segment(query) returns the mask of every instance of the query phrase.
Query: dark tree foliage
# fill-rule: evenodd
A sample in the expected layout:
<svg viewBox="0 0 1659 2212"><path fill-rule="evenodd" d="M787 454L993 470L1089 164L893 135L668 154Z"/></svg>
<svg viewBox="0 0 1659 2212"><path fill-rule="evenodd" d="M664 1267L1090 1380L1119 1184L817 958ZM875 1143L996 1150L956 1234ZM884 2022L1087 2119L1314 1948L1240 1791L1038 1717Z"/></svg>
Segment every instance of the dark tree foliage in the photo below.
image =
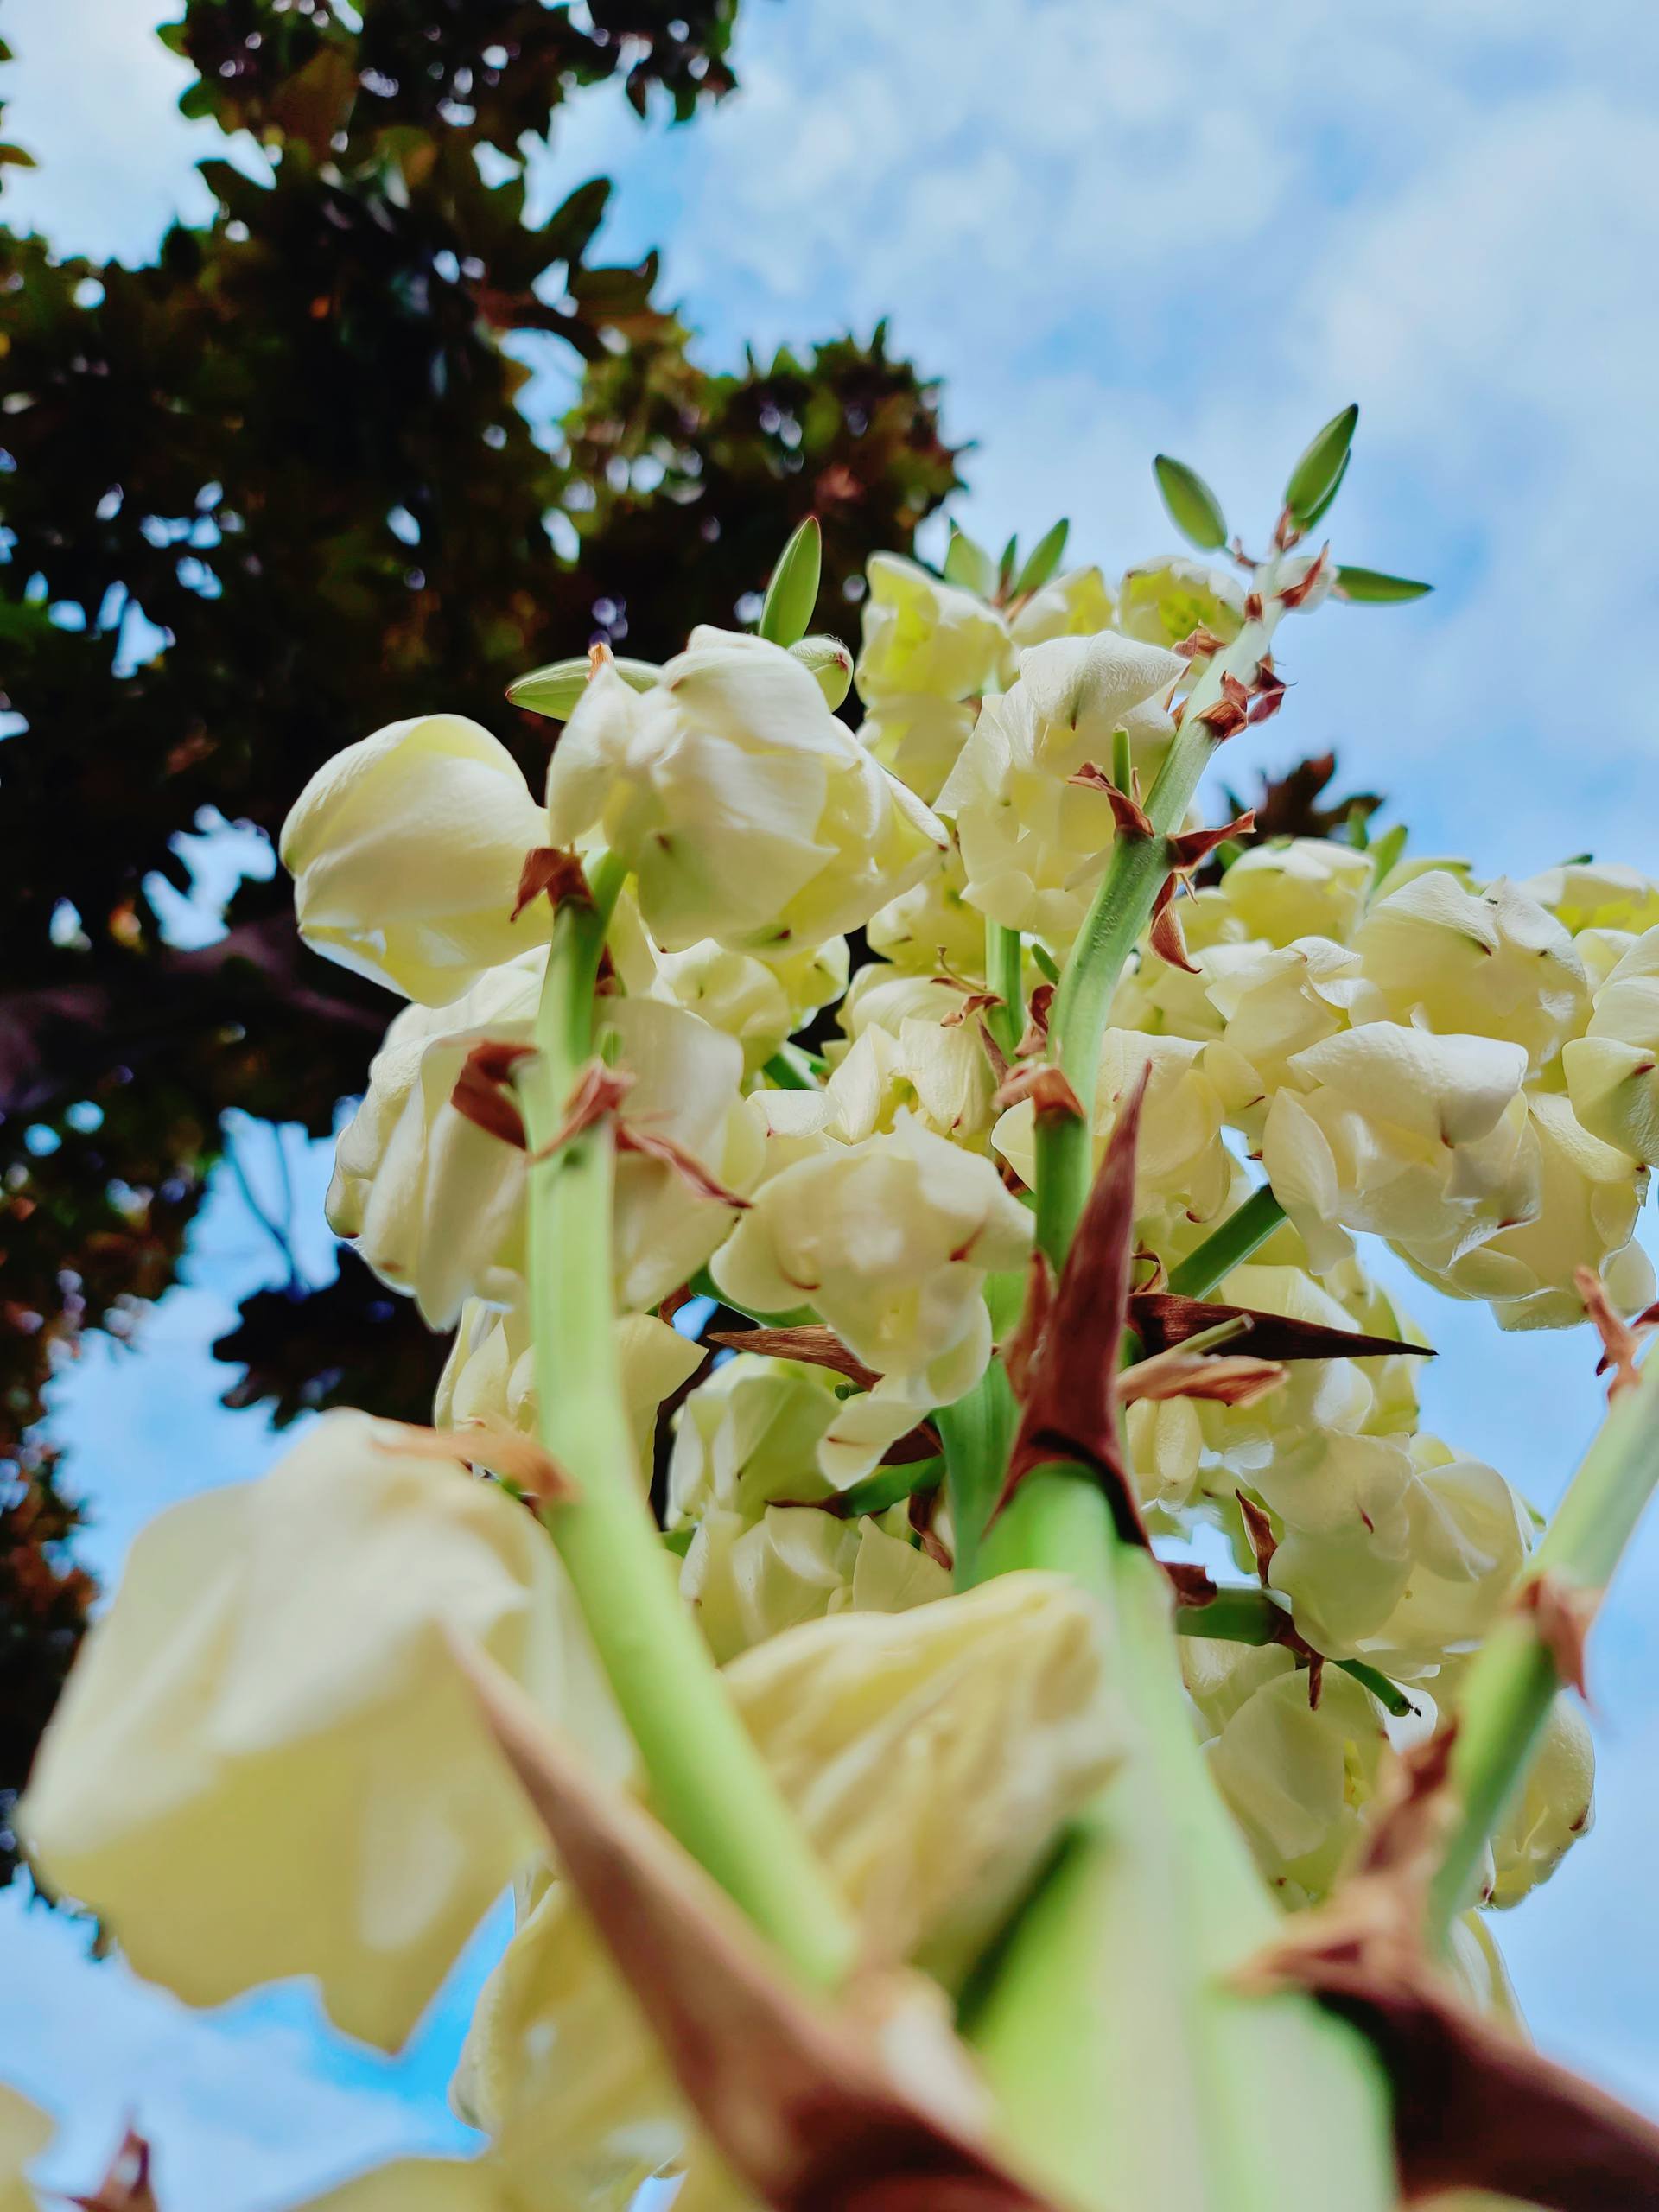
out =
<svg viewBox="0 0 1659 2212"><path fill-rule="evenodd" d="M731 623L798 520L817 511L826 530L824 627L844 626L854 578L874 547L903 546L956 480L931 387L874 336L710 376L686 359L684 330L655 300L656 261L620 268L590 259L609 186L584 181L540 224L526 222L525 152L581 88L619 79L635 108L684 118L725 89L734 0L592 0L581 14L533 0L194 0L162 36L198 72L183 107L259 139L271 174L255 182L226 160L201 164L218 209L206 229L172 229L147 268L56 258L45 239L0 232L0 698L15 731L1 750L9 863L0 881L0 1802L16 1783L80 1629L90 1588L66 1554L73 1519L42 1416L42 1389L86 1328L122 1332L172 1280L231 1108L327 1131L339 1098L354 1090L393 1002L298 946L283 881L244 883L220 943L184 952L165 942L146 879L189 883L175 841L209 808L273 835L306 778L329 753L391 719L442 705L486 721L538 779L552 728L505 706L511 677L607 634L647 657L671 650L696 620ZM410 1311L349 1261L336 1283L259 1292L217 1351L242 1368L229 1402L268 1404L279 1421L340 1398L393 1414L423 1409L437 1356ZM539 346L587 365L570 419L534 435L515 404ZM547 518L563 512L577 535L574 560L556 556ZM120 1484L115 1465L75 1468L77 1491Z"/></svg>

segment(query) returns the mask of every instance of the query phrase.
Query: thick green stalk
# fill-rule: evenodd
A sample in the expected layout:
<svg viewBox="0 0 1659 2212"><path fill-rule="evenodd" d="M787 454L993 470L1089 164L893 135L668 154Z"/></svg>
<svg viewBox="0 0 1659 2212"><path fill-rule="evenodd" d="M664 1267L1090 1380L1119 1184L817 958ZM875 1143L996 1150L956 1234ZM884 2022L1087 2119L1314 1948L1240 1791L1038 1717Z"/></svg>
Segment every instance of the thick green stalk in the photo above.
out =
<svg viewBox="0 0 1659 2212"><path fill-rule="evenodd" d="M957 1589L970 1588L983 1578L979 1563L980 1543L1003 1484L1020 1411L1002 1361L995 1358L973 1389L950 1405L935 1409L932 1418L944 1447L946 1491L954 1541L954 1580ZM1011 1273L991 1275L985 1292L995 1335L1001 1340L1016 1323L1026 1289L1023 1274Z"/></svg>
<svg viewBox="0 0 1659 2212"><path fill-rule="evenodd" d="M1006 1058L1012 1058L1023 1033L1026 1020L1022 971L1022 940L1020 933L989 919L985 923L987 988L996 995L999 1003L987 1010L987 1020L992 1036Z"/></svg>
<svg viewBox="0 0 1659 2212"><path fill-rule="evenodd" d="M1245 1263L1285 1220L1285 1211L1269 1185L1262 1185L1169 1273L1168 1287L1174 1294L1197 1299L1205 1298L1236 1267Z"/></svg>
<svg viewBox="0 0 1659 2212"><path fill-rule="evenodd" d="M1444 1944L1455 1916L1471 1901L1483 1849L1525 1773L1561 1681L1533 1608L1522 1603L1513 1607L1488 1637L1469 1668L1457 1710L1458 1732L1452 1753L1451 1779L1461 1811L1431 1892L1431 1933ZM1522 1590L1546 1579L1566 1594L1598 1598L1610 1582L1643 1510L1659 1484L1659 1358L1647 1359L1637 1386L1620 1391L1572 1482L1532 1563Z"/></svg>
<svg viewBox="0 0 1659 2212"><path fill-rule="evenodd" d="M855 1938L843 1909L725 1694L709 1653L683 1605L640 1481L620 1386L612 1284L613 1143L609 1122L601 1121L537 1162L533 1156L558 1133L575 1079L594 1054L594 987L608 915L626 871L608 859L594 869L592 904L569 899L558 906L537 1027L537 1056L524 1062L517 1081L530 1152L529 1283L542 1441L577 1486L575 1497L549 1503L543 1516L568 1571L600 1660L639 1749L654 1807L666 1824L806 1979L833 1985L851 1964Z"/></svg>
<svg viewBox="0 0 1659 2212"><path fill-rule="evenodd" d="M1114 842L1108 867L1063 971L1051 1010L1050 1032L1059 1065L1084 1108L1084 1120L1067 1115L1039 1115L1036 1131L1038 1239L1056 1267L1061 1266L1087 1197L1092 1169L1090 1113L1102 1041L1113 995L1128 957L1147 925L1155 897L1169 869L1166 837L1179 829L1217 742L1201 715L1222 696L1222 677L1231 673L1248 684L1269 644L1281 610L1269 569L1257 570L1254 586L1263 608L1262 618L1247 621L1230 646L1215 656L1190 693L1183 717L1144 807L1154 833L1151 837L1120 836Z"/></svg>

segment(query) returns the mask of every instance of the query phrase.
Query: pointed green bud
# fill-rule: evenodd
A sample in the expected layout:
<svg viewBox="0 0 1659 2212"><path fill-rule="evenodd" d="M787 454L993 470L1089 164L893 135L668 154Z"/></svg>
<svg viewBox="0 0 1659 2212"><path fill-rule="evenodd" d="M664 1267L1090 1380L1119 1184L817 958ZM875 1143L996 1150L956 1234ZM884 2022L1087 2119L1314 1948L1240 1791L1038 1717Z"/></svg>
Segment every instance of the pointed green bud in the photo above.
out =
<svg viewBox="0 0 1659 2212"><path fill-rule="evenodd" d="M810 671L832 712L845 700L851 683L853 656L849 647L838 639L825 635L806 637L789 647L790 653Z"/></svg>
<svg viewBox="0 0 1659 2212"><path fill-rule="evenodd" d="M759 625L759 634L765 640L787 647L805 637L818 596L822 567L822 532L817 518L810 515L791 535L772 572L767 588Z"/></svg>
<svg viewBox="0 0 1659 2212"><path fill-rule="evenodd" d="M1178 530L1198 550L1214 550L1224 545L1228 535L1224 516L1214 493L1196 472L1171 456L1159 454L1154 461L1154 475L1167 512Z"/></svg>
<svg viewBox="0 0 1659 2212"><path fill-rule="evenodd" d="M1018 534L1010 537L1004 548L998 563L997 588L999 597L1006 597L1009 593L1013 582L1018 560Z"/></svg>
<svg viewBox="0 0 1659 2212"><path fill-rule="evenodd" d="M1306 531L1316 525L1333 504L1340 490L1351 459L1351 449L1344 458L1328 490L1316 505L1300 519L1301 526Z"/></svg>
<svg viewBox="0 0 1659 2212"><path fill-rule="evenodd" d="M1041 588L1057 571L1064 554L1069 532L1069 521L1062 519L1051 528L1039 541L1027 559L1014 582L1012 597L1024 597Z"/></svg>
<svg viewBox="0 0 1659 2212"><path fill-rule="evenodd" d="M953 527L950 540L942 570L946 580L981 598L989 600L996 593L997 569L989 554L963 532Z"/></svg>
<svg viewBox="0 0 1659 2212"><path fill-rule="evenodd" d="M1360 567L1338 566L1333 588L1337 595L1358 604L1385 604L1402 603L1419 598L1431 592L1434 587L1425 582L1402 578Z"/></svg>
<svg viewBox="0 0 1659 2212"><path fill-rule="evenodd" d="M1381 884L1396 866L1403 852L1408 838L1407 825L1396 823L1385 830L1370 848L1373 868L1373 887Z"/></svg>
<svg viewBox="0 0 1659 2212"><path fill-rule="evenodd" d="M1357 404L1351 404L1319 430L1294 467L1286 486L1284 503L1294 521L1305 528L1316 512L1323 512L1349 453L1359 412Z"/></svg>
<svg viewBox="0 0 1659 2212"><path fill-rule="evenodd" d="M589 656L582 655L544 665L515 680L507 689L506 698L518 708L559 721L568 721L586 687L592 669ZM658 664L633 659L616 658L613 664L616 672L636 690L644 691L652 689L661 671Z"/></svg>

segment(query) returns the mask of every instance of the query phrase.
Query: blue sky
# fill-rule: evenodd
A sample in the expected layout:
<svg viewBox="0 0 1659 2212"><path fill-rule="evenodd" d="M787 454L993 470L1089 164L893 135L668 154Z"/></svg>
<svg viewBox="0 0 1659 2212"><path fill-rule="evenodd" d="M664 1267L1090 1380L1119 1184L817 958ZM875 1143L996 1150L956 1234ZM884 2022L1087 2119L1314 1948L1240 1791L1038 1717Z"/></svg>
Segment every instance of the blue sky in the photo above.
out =
<svg viewBox="0 0 1659 2212"><path fill-rule="evenodd" d="M1161 448L1200 467L1248 538L1269 521L1285 465L1315 425L1351 397L1363 409L1357 459L1335 517L1338 556L1435 578L1436 598L1407 613L1338 609L1286 630L1281 662L1297 685L1285 715L1249 742L1263 761L1337 742L1349 777L1389 791L1418 843L1522 873L1583 849L1659 868L1659 707L1648 668L1659 575L1653 363L1659 352L1659 12L1636 0L1569 11L1534 0L1261 0L1246 10L1214 0L747 0L736 44L742 92L685 134L641 129L608 94L580 102L537 180L547 200L598 170L620 181L606 241L622 255L663 245L665 276L710 361L891 316L895 342L946 379L950 432L976 441L963 519L991 541L1071 515L1077 548L1111 566L1166 544L1147 462ZM156 2137L168 2212L256 2212L392 2148L456 2143L442 2085L494 1931L486 1930L410 2054L386 2063L329 2037L300 1989L199 2017L84 1957L79 1932L0 1902L0 2070L55 2111L67 2128L56 2172L82 2183L130 2111ZM1550 1887L1499 1930L1540 2037L1659 2112L1659 1917L1650 1910L1650 1835L1659 1815L1659 1529L1641 1541L1598 1630L1599 1827ZM173 111L184 72L149 35L143 0L35 0L8 22L7 130L41 159L7 199L67 249L144 259L169 215L206 206L191 164L220 145ZM56 1390L60 1427L99 1491L91 1555L112 1568L142 1517L188 1489L255 1472L278 1447L256 1416L223 1414L207 1346L246 1291L281 1273L270 1242L227 1185L207 1209L181 1285L147 1321L136 1354L97 1341ZM1426 1386L1433 1424L1550 1503L1594 1426L1597 1402L1582 1335L1513 1338L1412 1285L1409 1299L1442 1352ZM319 1206L326 1163L292 1135L308 1267L330 1265ZM269 1132L241 1137L255 1184L275 1166Z"/></svg>

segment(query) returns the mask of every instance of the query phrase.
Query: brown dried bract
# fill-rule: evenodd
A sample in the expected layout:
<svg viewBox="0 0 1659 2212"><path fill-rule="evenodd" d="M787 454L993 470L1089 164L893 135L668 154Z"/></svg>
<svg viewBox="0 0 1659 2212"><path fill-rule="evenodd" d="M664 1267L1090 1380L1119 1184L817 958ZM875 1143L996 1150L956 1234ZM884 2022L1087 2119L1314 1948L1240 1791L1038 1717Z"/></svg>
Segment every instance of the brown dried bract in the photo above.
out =
<svg viewBox="0 0 1659 2212"><path fill-rule="evenodd" d="M940 1027L960 1027L971 1016L1001 1005L1003 1001L998 994L984 989L973 989L969 991L959 1006L940 1018Z"/></svg>
<svg viewBox="0 0 1659 2212"><path fill-rule="evenodd" d="M614 1113L633 1084L632 1075L595 1058L586 1064L578 1075L565 1103L564 1118L556 1134L532 1156L536 1162L543 1162L607 1116Z"/></svg>
<svg viewBox="0 0 1659 2212"><path fill-rule="evenodd" d="M563 1869L662 2051L680 2090L726 2164L757 2199L784 2212L1043 2212L1054 2209L999 2163L988 2148L893 2082L877 2059L867 2011L891 1995L866 1987L856 1999L833 2008L791 1980L733 1902L635 1800L595 1774L550 1732L517 1687L482 1654L457 1646L489 1726L544 1827Z"/></svg>
<svg viewBox="0 0 1659 2212"><path fill-rule="evenodd" d="M1200 1608L1211 1603L1218 1594L1218 1586L1207 1570L1197 1562L1160 1560L1159 1563L1170 1584L1177 1606Z"/></svg>
<svg viewBox="0 0 1659 2212"><path fill-rule="evenodd" d="M96 2192L91 2196L71 2196L66 2200L82 2212L156 2212L156 2202L150 2182L150 2149L147 2139L129 2124Z"/></svg>
<svg viewBox="0 0 1659 2212"><path fill-rule="evenodd" d="M564 901L575 899L591 905L591 893L580 858L574 851L551 848L536 848L527 854L518 881L516 900L509 919L515 920L537 898L545 894L555 909Z"/></svg>
<svg viewBox="0 0 1659 2212"><path fill-rule="evenodd" d="M647 1157L672 1168L697 1196L712 1199L738 1211L748 1210L753 1201L720 1181L696 1157L671 1138L626 1122L617 1122L615 1144L619 1154L630 1153Z"/></svg>
<svg viewBox="0 0 1659 2212"><path fill-rule="evenodd" d="M1244 726L1248 719L1248 709L1224 694L1198 713L1197 720L1210 729L1217 742L1224 741Z"/></svg>
<svg viewBox="0 0 1659 2212"><path fill-rule="evenodd" d="M1516 1610L1532 1616L1538 1638L1547 1651L1561 1682L1588 1701L1586 1672L1586 1648L1588 1635L1605 1593L1568 1582L1548 1570L1525 1581L1515 1598Z"/></svg>
<svg viewBox="0 0 1659 2212"><path fill-rule="evenodd" d="M1101 767L1089 762L1066 779L1071 785L1101 792L1108 798L1117 833L1123 836L1149 839L1155 834L1150 819L1135 795L1122 790Z"/></svg>
<svg viewBox="0 0 1659 2212"><path fill-rule="evenodd" d="M1254 830L1255 820L1254 810L1246 809L1224 825L1217 828L1197 830L1168 837L1166 843L1171 866L1179 874L1185 874L1196 870L1223 842L1248 837Z"/></svg>
<svg viewBox="0 0 1659 2212"><path fill-rule="evenodd" d="M1268 1586L1268 1572L1278 1542L1267 1511L1242 1490L1236 1490L1235 1495L1256 1567L1258 1580L1264 1590Z"/></svg>
<svg viewBox="0 0 1659 2212"><path fill-rule="evenodd" d="M533 1046L486 1039L471 1047L451 1092L450 1104L479 1128L521 1150L525 1140L522 1115L508 1088L512 1070L524 1058L534 1056Z"/></svg>
<svg viewBox="0 0 1659 2212"><path fill-rule="evenodd" d="M1122 1106L1050 1304L1039 1338L1026 1361L1027 1394L1005 1482L990 1519L995 1520L1027 1475L1039 1466L1056 1462L1079 1462L1100 1478L1122 1536L1142 1546L1147 1543L1121 1438L1117 1391L1133 1237L1135 1147L1148 1072L1144 1070Z"/></svg>
<svg viewBox="0 0 1659 2212"><path fill-rule="evenodd" d="M1167 875L1153 904L1148 936L1149 945L1166 963L1193 975L1202 972L1190 957L1173 902L1179 879L1176 874Z"/></svg>
<svg viewBox="0 0 1659 2212"><path fill-rule="evenodd" d="M1594 1325L1604 1350L1596 1370L1599 1375L1611 1370L1607 1395L1610 1403L1624 1390L1636 1387L1641 1377L1636 1357L1643 1340L1643 1332L1659 1319L1659 1307L1650 1307L1628 1325L1613 1307L1602 1279L1591 1268L1581 1266L1575 1270L1574 1281L1589 1319Z"/></svg>
<svg viewBox="0 0 1659 2212"><path fill-rule="evenodd" d="M1422 1936L1427 1891L1457 1808L1446 1777L1452 1738L1446 1730L1399 1764L1395 1797L1377 1822L1360 1866L1326 1904L1287 1921L1285 1934L1245 1972L1244 1986L1257 1991L1291 1986L1309 1990L1369 2036L1393 2082L1395 2144L1403 2191L1410 2201L1457 2190L1484 2190L1562 2212L1611 2212L1611 2208L1659 2206L1659 2128L1474 2012L1427 1955Z"/></svg>
<svg viewBox="0 0 1659 2212"><path fill-rule="evenodd" d="M1254 689L1257 696L1249 713L1248 721L1252 726L1265 721L1278 711L1282 703L1287 686L1274 669L1270 656L1264 656L1259 664Z"/></svg>
<svg viewBox="0 0 1659 2212"><path fill-rule="evenodd" d="M1166 1350L1240 1317L1249 1322L1249 1345L1255 1357L1280 1363L1309 1358L1363 1357L1405 1354L1427 1357L1433 1356L1428 1348L1391 1338L1343 1330L1224 1303L1187 1298L1171 1292L1149 1289L1132 1293L1129 1301L1129 1322L1148 1353Z"/></svg>
<svg viewBox="0 0 1659 2212"><path fill-rule="evenodd" d="M383 1421L378 1427L391 1433L372 1437L373 1447L381 1452L440 1460L468 1467L484 1466L508 1481L527 1498L537 1503L569 1501L581 1494L576 1482L537 1440L493 1414L462 1421L452 1430Z"/></svg>
<svg viewBox="0 0 1659 2212"><path fill-rule="evenodd" d="M1250 1405L1280 1386L1287 1378L1285 1367L1253 1355L1208 1354L1175 1348L1159 1352L1125 1369L1118 1381L1120 1402L1157 1402L1182 1396L1236 1406Z"/></svg>
<svg viewBox="0 0 1659 2212"><path fill-rule="evenodd" d="M820 1323L773 1329L760 1325L740 1331L709 1331L703 1341L720 1347L829 1368L868 1389L880 1378L829 1327Z"/></svg>
<svg viewBox="0 0 1659 2212"><path fill-rule="evenodd" d="M1052 1001L1056 986L1045 981L1033 988L1028 999L1027 1025L1016 1048L1016 1058L1033 1058L1046 1050Z"/></svg>
<svg viewBox="0 0 1659 2212"><path fill-rule="evenodd" d="M1063 1071L1049 1064L1029 1064L1015 1068L996 1090L991 1103L994 1110L1001 1111L1030 1098L1039 1119L1046 1115L1062 1115L1082 1120L1084 1112Z"/></svg>
<svg viewBox="0 0 1659 2212"><path fill-rule="evenodd" d="M1189 660L1199 657L1210 657L1224 650L1226 642L1206 626L1200 625L1171 648L1178 654Z"/></svg>
<svg viewBox="0 0 1659 2212"><path fill-rule="evenodd" d="M1023 1400L1027 1394L1033 1362L1041 1342L1053 1299L1054 1277L1051 1263L1041 1249L1033 1249L1028 1259L1026 1298L1015 1328L998 1349L1011 1386L1017 1398Z"/></svg>
<svg viewBox="0 0 1659 2212"><path fill-rule="evenodd" d="M1300 606L1314 588L1328 562L1330 547L1327 542L1300 580L1281 589L1277 594L1286 609L1294 609Z"/></svg>

